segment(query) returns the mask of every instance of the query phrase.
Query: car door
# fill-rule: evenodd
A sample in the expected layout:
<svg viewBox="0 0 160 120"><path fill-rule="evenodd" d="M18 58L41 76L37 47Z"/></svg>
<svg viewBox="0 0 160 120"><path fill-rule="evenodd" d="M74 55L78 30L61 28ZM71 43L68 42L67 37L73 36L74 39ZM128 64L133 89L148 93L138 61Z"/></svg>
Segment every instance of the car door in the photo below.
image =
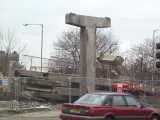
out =
<svg viewBox="0 0 160 120"><path fill-rule="evenodd" d="M131 116L128 116L128 109L127 104L125 100L123 95L113 95L112 98L112 112L116 118L116 120L131 120L129 117Z"/></svg>
<svg viewBox="0 0 160 120"><path fill-rule="evenodd" d="M145 115L147 111L145 110L146 109L141 107L141 103L134 97L130 95L126 95L125 98L126 101L128 106L127 107L128 111L130 114L130 118L133 120L144 120L145 119Z"/></svg>

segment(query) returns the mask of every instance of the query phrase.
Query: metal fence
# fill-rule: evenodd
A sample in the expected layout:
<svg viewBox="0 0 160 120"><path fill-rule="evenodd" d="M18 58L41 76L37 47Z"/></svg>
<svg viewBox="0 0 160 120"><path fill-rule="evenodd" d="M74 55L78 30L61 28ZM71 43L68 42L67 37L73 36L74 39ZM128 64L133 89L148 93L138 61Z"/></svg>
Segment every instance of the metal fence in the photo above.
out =
<svg viewBox="0 0 160 120"><path fill-rule="evenodd" d="M59 110L61 107L60 103L68 102L72 102L77 99L84 94L84 81L88 80L88 81L92 79L84 77L83 77L76 75L75 75L53 74L55 75L48 76L47 78L29 77L14 77L9 79L9 84L8 91L7 96L8 94L8 99L10 103L10 109L13 110L20 111L24 109L37 108L47 108L55 110ZM150 80L146 81L147 80L143 80L139 81L136 81L138 84L145 92L148 100L153 101L149 103L159 104L160 106L160 102L159 100L160 96L159 81L155 81L154 88L154 90L150 84ZM113 91L112 85L113 83L126 82L126 81L114 79L100 78L96 78L95 81L95 87L96 91Z"/></svg>
<svg viewBox="0 0 160 120"><path fill-rule="evenodd" d="M82 84L86 79L90 79L89 78L77 76L63 75L58 75L58 74L51 77L45 78L25 77L20 77L10 78L9 89L10 93L9 91L10 97L9 95L10 105L10 109L13 110L18 110L16 111L26 108L36 107L42 105L50 105L57 104L65 102L71 102L75 100L84 94L85 94L83 90L84 88L83 84ZM107 79L97 78L96 81L96 90L99 91L107 91L112 90L109 88L109 84L110 84Z"/></svg>
<svg viewBox="0 0 160 120"><path fill-rule="evenodd" d="M137 82L144 90L144 91L153 93L155 95L160 95L160 80L137 80Z"/></svg>
<svg viewBox="0 0 160 120"><path fill-rule="evenodd" d="M77 65L75 69L75 66L71 60L66 58L60 58L51 56L53 57L49 59L47 58L42 58L42 71L45 72L63 73L70 73L71 75L71 72L74 73L72 72L76 72L78 66ZM41 70L41 58L36 56L24 55L23 54L20 60L22 64L26 67L26 70L35 71L40 72Z"/></svg>

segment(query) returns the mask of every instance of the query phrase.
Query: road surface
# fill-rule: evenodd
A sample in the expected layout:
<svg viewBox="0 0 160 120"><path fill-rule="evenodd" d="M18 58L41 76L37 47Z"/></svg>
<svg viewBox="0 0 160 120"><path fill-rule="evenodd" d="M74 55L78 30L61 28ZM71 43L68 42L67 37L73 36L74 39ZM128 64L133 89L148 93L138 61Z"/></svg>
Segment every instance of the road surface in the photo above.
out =
<svg viewBox="0 0 160 120"><path fill-rule="evenodd" d="M0 118L0 120L59 120L58 115L59 117L60 112L58 111L52 112L54 111L44 111L42 112L38 112L30 113L26 113L14 115L6 116Z"/></svg>

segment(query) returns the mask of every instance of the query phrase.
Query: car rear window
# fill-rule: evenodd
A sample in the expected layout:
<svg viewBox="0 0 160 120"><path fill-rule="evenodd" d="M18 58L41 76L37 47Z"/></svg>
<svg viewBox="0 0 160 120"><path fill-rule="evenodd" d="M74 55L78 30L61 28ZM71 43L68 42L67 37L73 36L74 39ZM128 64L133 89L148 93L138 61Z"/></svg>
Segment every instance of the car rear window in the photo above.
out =
<svg viewBox="0 0 160 120"><path fill-rule="evenodd" d="M106 95L90 94L87 94L83 96L73 103L80 104L92 104L99 105L103 104L106 98Z"/></svg>

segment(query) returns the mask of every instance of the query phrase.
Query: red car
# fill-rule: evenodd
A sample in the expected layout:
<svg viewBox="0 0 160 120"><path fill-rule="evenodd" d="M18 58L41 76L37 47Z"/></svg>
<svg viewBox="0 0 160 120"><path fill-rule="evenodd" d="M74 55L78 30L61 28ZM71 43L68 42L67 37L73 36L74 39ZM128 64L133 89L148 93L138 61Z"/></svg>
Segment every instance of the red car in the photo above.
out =
<svg viewBox="0 0 160 120"><path fill-rule="evenodd" d="M152 107L148 105L143 103L138 100L133 96L129 94L123 93L104 93L100 92L102 93L97 93L87 94L83 96L79 99L73 103L64 103L62 107L62 112L60 116L60 119L63 120L160 120L160 110Z"/></svg>

